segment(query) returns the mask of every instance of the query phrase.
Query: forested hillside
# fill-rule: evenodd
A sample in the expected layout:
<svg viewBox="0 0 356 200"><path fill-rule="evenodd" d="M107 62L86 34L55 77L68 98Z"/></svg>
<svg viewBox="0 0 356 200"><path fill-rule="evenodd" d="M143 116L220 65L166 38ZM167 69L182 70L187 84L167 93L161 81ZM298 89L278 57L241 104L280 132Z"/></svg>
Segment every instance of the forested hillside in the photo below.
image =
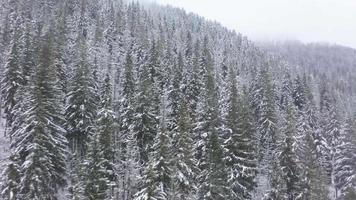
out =
<svg viewBox="0 0 356 200"><path fill-rule="evenodd" d="M1 198L7 200L110 200L243 200L247 199L284 200L356 200L356 130L355 91L356 63L355 50L343 47L295 44L288 46L270 44L259 47L242 35L180 9L155 5L124 2L120 0L1 0L0 5L0 35L1 115L4 121L1 155L3 172L1 178Z"/></svg>

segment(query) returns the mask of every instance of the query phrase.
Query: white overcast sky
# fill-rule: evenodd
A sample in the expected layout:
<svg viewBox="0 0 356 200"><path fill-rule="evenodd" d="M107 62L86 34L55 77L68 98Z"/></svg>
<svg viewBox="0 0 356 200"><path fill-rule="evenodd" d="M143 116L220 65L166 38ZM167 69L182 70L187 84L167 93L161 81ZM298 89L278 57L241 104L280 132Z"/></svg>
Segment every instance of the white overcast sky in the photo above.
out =
<svg viewBox="0 0 356 200"><path fill-rule="evenodd" d="M295 39L307 42L326 42L344 45L356 48L356 0L142 0L145 1L153 1L164 5L168 4L183 8L188 11L196 13L209 19L217 21L231 29L233 29L248 36L253 40L272 40Z"/></svg>

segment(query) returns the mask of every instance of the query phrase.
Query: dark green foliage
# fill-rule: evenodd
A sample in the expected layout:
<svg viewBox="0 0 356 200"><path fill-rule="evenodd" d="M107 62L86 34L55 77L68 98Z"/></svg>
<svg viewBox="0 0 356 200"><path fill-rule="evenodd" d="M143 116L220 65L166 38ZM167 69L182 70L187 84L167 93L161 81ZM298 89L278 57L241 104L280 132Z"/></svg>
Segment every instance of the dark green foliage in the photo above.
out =
<svg viewBox="0 0 356 200"><path fill-rule="evenodd" d="M100 136L101 138L103 133L97 133L93 138L91 142L90 141L90 146L88 151L87 158L84 163L85 169L85 174L81 174L85 176L84 181L85 185L84 194L89 200L103 200L107 199L108 194L107 193L109 181L109 174L107 168L109 164L107 159L105 157L104 150L102 150L104 146L99 139Z"/></svg>
<svg viewBox="0 0 356 200"><path fill-rule="evenodd" d="M148 155L151 150L152 143L155 136L157 132L158 119L157 118L158 110L157 105L159 105L159 102L155 102L155 91L153 79L153 75L149 71L148 65L143 65L141 71L139 75L139 79L138 92L135 98L135 114L133 123L134 125L133 129L139 150L140 154L140 161L142 164L148 162Z"/></svg>
<svg viewBox="0 0 356 200"><path fill-rule="evenodd" d="M32 78L32 82L28 92L28 97L24 98L23 103L25 110L17 119L21 119L19 126L13 133L13 147L16 147L15 152L17 156L17 162L20 167L19 171L21 175L21 180L18 187L18 199L55 199L57 190L66 183L65 174L66 176L66 147L67 143L64 135L65 131L61 126L63 123L63 118L59 112L61 108L57 99L59 91L55 81L51 50L51 36L49 32L43 41L40 54L41 58Z"/></svg>
<svg viewBox="0 0 356 200"><path fill-rule="evenodd" d="M253 117L248 104L247 96L244 92L239 96L237 89L237 85L233 70L230 70L229 75L229 95L226 122L228 136L225 142L224 146L227 150L227 166L229 170L229 181L233 194L233 199L251 199L251 193L255 186L255 180L257 160L257 154L255 145L256 141L255 136L255 131L253 121Z"/></svg>
<svg viewBox="0 0 356 200"><path fill-rule="evenodd" d="M75 66L75 72L74 76L71 81L71 84L69 88L67 103L65 114L67 122L67 132L68 130L67 138L68 138L71 150L78 156L84 156L87 149L87 144L88 144L90 135L93 133L93 123L96 116L97 108L97 103L96 84L93 77L91 67L87 59L87 50L85 38L81 37L80 38L77 48L78 57Z"/></svg>
<svg viewBox="0 0 356 200"><path fill-rule="evenodd" d="M299 196L300 190L300 170L298 165L299 161L295 151L295 147L296 143L295 138L297 134L296 121L296 112L293 107L294 105L290 102L287 106L286 114L285 119L284 126L281 131L281 138L278 145L277 151L279 161L280 171L281 169L280 175L282 180L285 185L278 189L280 194L282 194L287 199L291 200L295 199Z"/></svg>
<svg viewBox="0 0 356 200"><path fill-rule="evenodd" d="M7 127L11 127L11 125L14 120L14 115L13 110L17 102L16 95L18 89L24 81L21 71L20 61L19 43L18 33L16 33L11 43L11 48L9 57L5 64L4 69L4 73L2 81L2 86L1 90L2 94L4 112L6 116Z"/></svg>
<svg viewBox="0 0 356 200"><path fill-rule="evenodd" d="M196 161L194 157L194 143L191 125L190 123L187 102L183 100L180 105L178 116L177 133L173 138L174 143L173 162L173 174L174 172L173 181L173 199L186 200L191 199L196 191L196 178L198 169L196 167Z"/></svg>
<svg viewBox="0 0 356 200"><path fill-rule="evenodd" d="M6 184L3 185L1 189L1 197L4 199L12 200L16 200L18 197L18 192L19 188L18 188L20 181L20 174L19 169L20 171L20 167L18 164L18 158L17 158L13 155L9 158L9 162L2 175L1 181Z"/></svg>

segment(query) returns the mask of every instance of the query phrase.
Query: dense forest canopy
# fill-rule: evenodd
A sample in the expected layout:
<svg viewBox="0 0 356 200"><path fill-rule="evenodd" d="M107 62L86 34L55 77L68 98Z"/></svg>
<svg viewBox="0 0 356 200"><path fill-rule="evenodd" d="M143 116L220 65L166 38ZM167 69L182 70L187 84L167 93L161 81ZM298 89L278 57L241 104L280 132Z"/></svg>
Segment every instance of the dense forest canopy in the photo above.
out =
<svg viewBox="0 0 356 200"><path fill-rule="evenodd" d="M1 115L3 119L3 137L0 141L5 150L1 150L2 173L1 180L1 198L8 200L106 200L243 200L247 199L284 200L356 200L356 84L356 50L340 46L320 44L303 44L296 42L255 44L243 35L227 29L219 24L176 8L118 0L22 0L2 0L0 4L0 35Z"/></svg>

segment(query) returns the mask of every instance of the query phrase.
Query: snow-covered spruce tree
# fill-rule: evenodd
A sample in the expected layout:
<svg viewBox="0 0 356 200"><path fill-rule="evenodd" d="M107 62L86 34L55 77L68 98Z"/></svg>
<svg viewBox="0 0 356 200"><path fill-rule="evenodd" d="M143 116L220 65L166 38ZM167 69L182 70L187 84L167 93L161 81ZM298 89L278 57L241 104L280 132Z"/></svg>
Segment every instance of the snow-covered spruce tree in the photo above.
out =
<svg viewBox="0 0 356 200"><path fill-rule="evenodd" d="M152 151L150 154L149 160L144 170L143 180L140 186L140 190L135 194L135 200L167 200L171 198L171 189L172 162L172 158L171 139L168 131L166 127L164 115L160 124L159 131L156 136L152 147Z"/></svg>
<svg viewBox="0 0 356 200"><path fill-rule="evenodd" d="M166 194L162 193L162 192L155 184L156 175L154 171L153 172L153 168L152 164L154 163L149 163L143 174L141 185L142 189L135 194L134 196L134 200L149 200L164 199L166 198Z"/></svg>
<svg viewBox="0 0 356 200"><path fill-rule="evenodd" d="M202 78L200 77L204 77L204 74L199 70L201 69L199 64L200 54L201 54L200 41L196 41L195 46L195 48L191 47L192 43L191 38L188 37L187 45L186 50L186 54L184 58L185 60L191 58L190 62L185 64L188 72L188 81L186 91L187 89L187 98L189 105L189 112L191 116L190 116L194 123L196 122L197 114L196 112L198 103L202 88ZM193 51L195 52L190 52Z"/></svg>
<svg viewBox="0 0 356 200"><path fill-rule="evenodd" d="M1 180L2 184L1 197L5 199L14 199L12 200L18 199L17 193L18 194L20 179L20 166L25 158L26 154L21 154L15 153L17 146L18 141L14 137L15 133L19 128L24 126L25 120L27 116L22 113L26 112L29 108L29 103L28 98L30 95L30 88L28 84L24 85L21 85L15 95L15 99L17 100L16 104L13 109L13 117L14 115L13 121L14 120L9 128L10 144L10 150L12 151L7 164L2 174L3 175Z"/></svg>
<svg viewBox="0 0 356 200"><path fill-rule="evenodd" d="M321 200L325 200L329 199L328 183L328 179L324 170L318 158L318 154L315 142L311 132L307 127L302 127L298 126L299 143L297 147L297 152L300 162L300 168L302 169L302 173L300 174L301 184L302 186L300 195L296 198L306 200L310 199Z"/></svg>
<svg viewBox="0 0 356 200"><path fill-rule="evenodd" d="M330 168L329 167L331 178L331 183L334 190L335 199L337 196L338 198L338 189L336 185L336 181L335 177L337 172L336 169L336 165L339 161L337 159L337 149L340 144L341 146L341 124L338 112L335 105L331 105L333 106L329 112L329 116L328 118L329 122L327 126L322 130L326 131L324 133L325 140L326 139L328 150L327 159L328 157L327 163Z"/></svg>
<svg viewBox="0 0 356 200"><path fill-rule="evenodd" d="M274 150L275 147L277 122L276 117L276 111L274 97L274 90L271 79L269 70L269 66L265 67L267 68L261 70L260 79L260 84L262 88L260 92L262 93L262 97L260 101L260 111L258 123L258 128L260 139L260 147L262 151L267 150ZM266 156L263 152L261 156ZM266 152L268 154L272 152Z"/></svg>
<svg viewBox="0 0 356 200"><path fill-rule="evenodd" d="M319 161L321 161L323 145L324 144L324 140L320 132L319 123L320 119L318 117L317 108L315 104L314 97L311 90L310 85L310 84L307 79L307 77L304 73L304 85L306 98L306 102L305 107L302 111L303 113L299 116L304 118L305 119L300 118L298 123L304 125L298 125L298 127L302 127L310 132L314 141L316 148L317 154Z"/></svg>
<svg viewBox="0 0 356 200"><path fill-rule="evenodd" d="M281 129L281 134L278 139L277 146L277 151L276 151L278 159L281 172L279 173L283 182L277 189L279 195L286 199L292 200L297 198L300 194L300 186L301 188L300 179L300 169L298 164L299 162L297 155L295 151L296 142L295 138L297 134L297 130L296 125L297 124L296 117L296 111L293 104L290 99L286 101L288 101L284 119L284 125Z"/></svg>
<svg viewBox="0 0 356 200"><path fill-rule="evenodd" d="M167 127L170 133L169 133L172 138L172 187L172 193L170 198L175 199L193 199L195 194L196 188L195 174L197 171L193 152L194 148L191 120L191 116L189 110L189 105L186 99L188 77L187 71L185 68L183 57L181 53L178 53L178 60L173 65L171 71L170 79L168 87L167 108Z"/></svg>
<svg viewBox="0 0 356 200"><path fill-rule="evenodd" d="M286 110L288 98L289 98L292 96L293 92L293 86L290 73L289 70L286 70L284 73L282 80L282 84L279 93L280 95L278 104L280 110Z"/></svg>
<svg viewBox="0 0 356 200"><path fill-rule="evenodd" d="M9 160L6 166L6 167L2 173L2 177L1 180L2 184L1 191L1 196L3 199L10 200L17 200L18 198L18 194L20 179L20 166L18 165L19 161L19 160L16 156L16 154L12 154L14 155L10 155Z"/></svg>
<svg viewBox="0 0 356 200"><path fill-rule="evenodd" d="M255 143L256 143L252 112L250 112L249 103L247 98L247 94L243 92L239 94L237 90L237 82L234 70L230 69L228 77L229 77L229 90L226 121L225 123L228 131L227 138L223 145L227 151L226 153L227 167L229 171L229 182L232 192L232 199L251 199L251 193L255 186L255 181L257 158Z"/></svg>
<svg viewBox="0 0 356 200"><path fill-rule="evenodd" d="M231 192L229 188L228 179L228 173L226 169L226 165L223 159L224 153L222 145L219 137L217 131L212 131L209 135L208 142L207 153L209 157L208 163L207 178L202 185L206 187L206 192L208 192L203 194L203 199L210 200L218 200L233 199L231 196Z"/></svg>
<svg viewBox="0 0 356 200"><path fill-rule="evenodd" d="M103 26L102 24L104 23L101 16L99 14L96 18L94 34L93 38L91 41L92 44L90 44L91 47L89 53L91 60L90 62L92 63L93 67L94 81L98 81L99 77L104 77L101 72L104 71L105 67L109 67L108 64L105 59L106 55L106 51L104 51L104 47L103 30Z"/></svg>
<svg viewBox="0 0 356 200"><path fill-rule="evenodd" d="M274 98L274 89L272 84L269 66L267 66L259 72L258 79L258 84L257 91L251 91L256 94L252 97L260 97L260 99L252 99L251 102L260 102L255 106L259 106L255 110L255 114L257 114L257 120L256 124L257 126L258 148L259 146L258 152L259 158L258 167L259 171L257 177L257 188L258 194L264 193L268 191L275 186L273 186L272 174L274 170L271 168L279 169L275 166L276 162L275 154L276 144L276 137L278 130L277 124L276 109Z"/></svg>
<svg viewBox="0 0 356 200"><path fill-rule="evenodd" d="M192 130L190 122L190 116L188 110L189 105L185 99L182 99L179 107L177 133L174 138L173 167L173 175L172 180L173 188L172 199L179 200L189 200L194 199L196 190L196 179L198 170L196 167L197 160L194 157L194 143Z"/></svg>
<svg viewBox="0 0 356 200"><path fill-rule="evenodd" d="M251 83L249 86L249 93L248 91L250 102L250 107L253 113L254 121L258 122L260 111L261 104L260 101L261 101L263 92L261 82L262 84L260 76L261 74L257 72L257 69L253 68L250 73L251 73ZM257 126L257 124L256 122L256 126Z"/></svg>
<svg viewBox="0 0 356 200"><path fill-rule="evenodd" d="M69 40L69 36L68 19L69 12L67 10L66 6L66 2L64 2L59 9L58 14L56 14L56 19L59 19L54 22L53 22L55 27L54 36L54 61L56 68L56 76L59 83L62 94L63 103L65 103L66 97L68 90L68 71L69 73L68 64L68 57L66 54L66 45L68 44L65 42Z"/></svg>
<svg viewBox="0 0 356 200"><path fill-rule="evenodd" d="M105 159L105 164L104 164L106 172L108 177L107 178L111 187L112 192L115 185L114 182L117 176L115 166L114 167L115 158L114 135L117 127L116 122L115 115L113 111L112 98L112 88L109 69L108 70L104 82L103 86L101 88L101 101L99 106L99 110L97 116L96 132L99 136L100 149L103 153L103 159Z"/></svg>
<svg viewBox="0 0 356 200"><path fill-rule="evenodd" d="M34 40L33 35L31 24L27 18L28 22L27 20L25 24L24 32L21 38L22 46L20 64L21 62L21 73L23 80L23 81L22 85L26 85L29 83L32 72L35 65L35 60L37 55L33 54L37 47L35 45L39 46L36 44Z"/></svg>
<svg viewBox="0 0 356 200"><path fill-rule="evenodd" d="M66 123L68 134L67 132L67 137L69 141L69 145L71 150L76 156L80 157L84 156L87 149L87 144L89 140L90 135L93 131L94 120L96 116L98 99L96 92L96 84L94 80L91 66L87 59L87 46L85 38L83 36L79 36L78 40L77 49L77 55L74 72L69 89L67 100L67 106L65 112L67 123Z"/></svg>
<svg viewBox="0 0 356 200"><path fill-rule="evenodd" d="M135 98L135 106L134 104L135 113L133 123L133 129L140 155L139 159L141 164L146 164L148 161L148 156L151 151L153 141L157 133L158 129L158 125L159 105L160 105L158 96L159 94L156 79L156 70L158 66L156 66L156 58L150 58L150 56L155 56L155 54L147 56L146 61L139 68L137 84L137 92ZM153 53L155 52L154 47L152 47L151 52Z"/></svg>
<svg viewBox="0 0 356 200"><path fill-rule="evenodd" d="M20 158L19 168L21 178L18 189L18 198L26 200L29 199L56 199L57 190L65 184L65 168L66 148L67 142L64 136L65 131L61 126L63 119L59 112L60 110L58 99L59 90L55 79L53 59L51 49L52 42L51 31L45 35L41 44L41 48L39 64L34 71L30 88L29 97L26 99L28 107L19 117L24 120L14 133L13 137L15 148L15 152Z"/></svg>
<svg viewBox="0 0 356 200"><path fill-rule="evenodd" d="M333 107L333 101L328 83L327 83L325 79L324 81L320 86L320 93L319 116L320 121L318 125L319 125L318 130L319 131L317 135L320 137L316 138L320 140L317 142L321 145L317 146L320 148L321 161L329 179L329 183L333 182L332 181L331 176L332 178L332 162L331 164L332 157L330 142L332 138L328 136L328 129L329 127L334 125L330 125L331 114Z"/></svg>
<svg viewBox="0 0 356 200"><path fill-rule="evenodd" d="M176 134L178 123L178 115L179 111L180 103L183 97L182 90L186 90L185 85L183 85L183 81L186 79L183 80L183 73L184 67L183 58L181 54L179 53L177 62L173 65L171 75L168 88L168 104L166 109L168 109L168 118L167 116L168 124L168 128L172 135L173 138L177 133Z"/></svg>
<svg viewBox="0 0 356 200"><path fill-rule="evenodd" d="M230 192L227 186L228 182L228 176L224 159L224 153L221 139L218 134L220 125L219 117L218 98L214 77L213 64L212 56L208 46L208 38L205 36L201 61L201 66L203 75L203 89L198 108L198 113L197 124L194 131L197 133L197 152L198 166L201 172L199 173L198 180L198 199L210 200L229 199L230 197Z"/></svg>
<svg viewBox="0 0 356 200"><path fill-rule="evenodd" d="M298 109L301 110L304 108L306 101L305 85L302 77L298 75L296 76L294 83L293 94L292 94L295 106L297 106Z"/></svg>
<svg viewBox="0 0 356 200"><path fill-rule="evenodd" d="M4 108L5 117L6 121L6 127L10 127L14 119L13 113L13 109L16 105L17 101L15 97L19 87L23 84L23 77L21 71L22 70L20 64L21 64L19 48L19 34L16 27L10 46L11 44L9 55L4 67L4 72L2 82L2 88L1 88L3 103L2 107Z"/></svg>
<svg viewBox="0 0 356 200"><path fill-rule="evenodd" d="M216 83L219 88L218 90L219 96L222 98L219 98L219 111L221 115L221 121L223 122L220 129L224 132L223 135L224 139L226 139L226 132L227 134L226 128L226 124L224 123L227 113L228 108L229 80L229 70L230 70L229 66L230 66L228 62L229 62L227 52L227 47L224 47L224 51L222 53L222 60L218 69L217 70L216 79ZM237 76L237 73L234 75Z"/></svg>
<svg viewBox="0 0 356 200"><path fill-rule="evenodd" d="M320 154L320 148L321 143L318 135L316 113L312 95L310 91L309 87L306 81L304 79L304 85L306 97L306 102L302 110L298 112L297 125L296 124L297 132L296 143L295 147L299 162L298 166L301 170L299 177L301 185L300 194L296 197L299 199L317 199L315 200L329 199L328 182L328 178L323 167L321 163Z"/></svg>
<svg viewBox="0 0 356 200"><path fill-rule="evenodd" d="M84 166L81 164L86 155L91 135L94 133L94 128L98 105L99 98L97 92L97 84L94 78L93 70L88 58L88 50L86 36L86 29L83 24L79 24L79 31L76 42L75 51L75 56L73 56L73 74L69 84L65 111L67 135L66 136L69 143L69 147L71 152L68 165L69 165L69 179L68 190L71 199L79 199L83 197L84 189L84 175L83 170L85 170Z"/></svg>
<svg viewBox="0 0 356 200"><path fill-rule="evenodd" d="M104 149L104 144L100 141L104 136L105 132L95 132L91 139L87 154L83 164L86 173L81 175L85 177L83 180L85 189L84 188L84 193L85 199L94 200L104 200L109 197L108 193L109 185L108 187L110 181L109 178L110 175L107 168L110 165L108 160L105 158Z"/></svg>
<svg viewBox="0 0 356 200"><path fill-rule="evenodd" d="M344 123L340 135L340 144L336 148L336 153L335 158L336 162L335 167L335 181L336 187L339 192L339 197L343 198L348 195L346 194L352 191L349 190L355 190L356 182L356 144L355 123L353 117L348 117Z"/></svg>
<svg viewBox="0 0 356 200"><path fill-rule="evenodd" d="M121 198L124 200L131 198L133 194L133 190L136 179L133 169L137 155L133 152L136 146L136 141L134 137L134 133L133 124L135 115L136 89L134 73L134 66L132 54L132 45L131 49L127 52L121 79L122 90L120 102L119 117L120 121L119 128L119 149L118 149L120 157L118 157L121 163L119 166L121 175L120 181L122 185L122 191Z"/></svg>
<svg viewBox="0 0 356 200"><path fill-rule="evenodd" d="M68 189L67 187L68 193L66 194L66 198L72 200L81 200L86 198L85 194L86 180L86 175L88 175L88 173L86 173L85 163L86 162L82 161L81 162L77 161L72 163L76 163L68 167L68 178L70 178L68 182Z"/></svg>

